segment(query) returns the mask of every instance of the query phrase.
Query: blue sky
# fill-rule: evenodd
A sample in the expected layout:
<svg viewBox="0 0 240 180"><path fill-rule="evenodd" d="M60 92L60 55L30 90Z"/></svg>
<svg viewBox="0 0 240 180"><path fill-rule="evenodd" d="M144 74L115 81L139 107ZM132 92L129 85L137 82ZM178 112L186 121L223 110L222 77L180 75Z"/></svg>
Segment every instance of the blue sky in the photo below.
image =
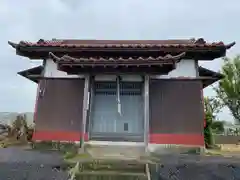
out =
<svg viewBox="0 0 240 180"><path fill-rule="evenodd" d="M239 20L240 18L240 0L234 0L226 1L212 0L210 1L204 0L123 0L119 1L115 0L24 0L19 1L15 0L0 0L0 21L1 27L0 40L0 64L1 68L0 75L0 111L14 111L18 112L33 111L34 107L36 92L36 84L33 83L17 75L16 72L35 66L40 62L31 62L26 58L16 56L14 51L7 43L8 40L15 41L24 40L35 41L41 38L45 39L60 38L109 39L168 39L202 37L208 41L223 41L227 43L234 41L238 43L228 52L228 56L233 56L240 53L240 28ZM222 63L222 59L217 59L211 62L201 62L202 66L218 71ZM226 108L218 117L227 120L231 119L229 112ZM211 88L207 88L204 95L213 96L214 94Z"/></svg>

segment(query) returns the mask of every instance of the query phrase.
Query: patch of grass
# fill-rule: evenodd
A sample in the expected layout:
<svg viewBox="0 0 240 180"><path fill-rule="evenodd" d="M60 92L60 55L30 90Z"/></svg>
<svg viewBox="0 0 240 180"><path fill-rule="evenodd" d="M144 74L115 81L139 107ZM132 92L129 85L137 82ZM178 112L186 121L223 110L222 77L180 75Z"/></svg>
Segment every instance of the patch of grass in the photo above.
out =
<svg viewBox="0 0 240 180"><path fill-rule="evenodd" d="M227 152L238 153L240 154L240 145L234 144L224 144L226 145L222 144L221 147L221 151Z"/></svg>
<svg viewBox="0 0 240 180"><path fill-rule="evenodd" d="M76 153L72 152L66 152L64 155L64 159L70 159L75 157L76 155Z"/></svg>
<svg viewBox="0 0 240 180"><path fill-rule="evenodd" d="M58 151L64 154L67 154L67 156L71 156L71 154L76 154L78 152L79 146L74 143L67 142L65 143L59 142L47 141L44 141L40 142L33 142L32 145L32 149L41 150L53 150Z"/></svg>
<svg viewBox="0 0 240 180"><path fill-rule="evenodd" d="M18 140L14 138L5 138L4 140L0 141L0 147L3 148L11 147L18 146L23 146L29 144L25 141Z"/></svg>
<svg viewBox="0 0 240 180"><path fill-rule="evenodd" d="M187 151L183 153L180 154L190 154L199 155L200 153L200 148L192 148Z"/></svg>
<svg viewBox="0 0 240 180"><path fill-rule="evenodd" d="M71 178L72 179L76 178L77 179L85 179L84 176L88 179L92 179L91 176L96 178L97 177L102 176L108 179L112 175L114 180L116 176L116 175L120 175L122 177L120 179L128 177L141 176L145 176L145 162L144 164L136 162L131 161L113 160L114 159L109 160L105 159L105 160L101 159L101 160L97 159L93 159L83 162L79 162L73 163L72 162L71 167L68 171Z"/></svg>
<svg viewBox="0 0 240 180"><path fill-rule="evenodd" d="M92 159L91 155L90 155L86 153L81 153L83 154L71 154L67 155L65 154L64 158L66 162L71 163L75 163L80 162L84 160L92 160Z"/></svg>
<svg viewBox="0 0 240 180"><path fill-rule="evenodd" d="M224 153L218 150L208 150L205 154L205 155L209 155L212 156L210 155L215 156L223 156L224 154Z"/></svg>
<svg viewBox="0 0 240 180"><path fill-rule="evenodd" d="M210 150L220 150L221 148L221 146L217 145L210 145L212 146L208 146L207 149Z"/></svg>

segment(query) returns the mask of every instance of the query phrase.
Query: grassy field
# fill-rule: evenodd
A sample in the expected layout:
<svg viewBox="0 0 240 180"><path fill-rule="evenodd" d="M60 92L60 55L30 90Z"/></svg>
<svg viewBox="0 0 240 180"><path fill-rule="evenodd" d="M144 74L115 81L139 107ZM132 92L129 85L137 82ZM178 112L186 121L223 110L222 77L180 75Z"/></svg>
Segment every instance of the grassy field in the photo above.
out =
<svg viewBox="0 0 240 180"><path fill-rule="evenodd" d="M219 145L220 147L220 149L210 149L206 150L206 155L217 155L229 157L235 156L236 157L240 157L240 145L232 144L223 144Z"/></svg>

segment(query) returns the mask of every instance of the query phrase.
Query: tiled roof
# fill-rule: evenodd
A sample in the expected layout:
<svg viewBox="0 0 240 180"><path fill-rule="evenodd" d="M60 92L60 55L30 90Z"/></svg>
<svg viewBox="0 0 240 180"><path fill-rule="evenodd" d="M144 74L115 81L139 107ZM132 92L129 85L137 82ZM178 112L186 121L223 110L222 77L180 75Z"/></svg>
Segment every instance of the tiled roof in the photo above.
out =
<svg viewBox="0 0 240 180"><path fill-rule="evenodd" d="M213 71L209 69L205 68L201 66L198 67L199 75L200 76L204 76L208 77L217 78L221 79L224 78L224 75L218 72Z"/></svg>
<svg viewBox="0 0 240 180"><path fill-rule="evenodd" d="M203 88L204 88L212 84L225 76L221 75L223 74L218 73L202 67L200 66L198 67L199 75L200 77L197 79L201 79L201 80L203 84ZM35 82L38 83L38 82L41 77L41 73L43 70L43 66L39 66L32 68L19 72L18 73L18 74Z"/></svg>
<svg viewBox="0 0 240 180"><path fill-rule="evenodd" d="M118 64L116 65L123 64L141 64L150 65L156 64L154 65L163 64L170 64L174 63L178 61L185 56L185 53L184 53L178 54L180 55L173 56L169 54L163 57L162 56L156 57L139 57L135 58L131 57L126 58L120 57L116 58L106 57L108 58L102 57L98 57L76 58L66 55L59 57L55 56L53 53L49 53L50 57L59 64L71 63L76 64L74 63L85 64L95 64L93 65L102 64Z"/></svg>
<svg viewBox="0 0 240 180"><path fill-rule="evenodd" d="M18 75L22 76L31 80L37 83L38 83L38 81L41 76L42 72L44 68L41 64L40 66L35 67L21 71L16 74L20 74Z"/></svg>
<svg viewBox="0 0 240 180"><path fill-rule="evenodd" d="M8 43L15 48L18 46L27 47L68 47L72 48L76 47L85 48L149 48L160 47L164 48L175 47L190 47L188 48L195 47L216 47L221 46L219 47L225 46L227 49L231 47L236 43L234 42L226 45L222 42L218 42L208 43L202 38L200 38L196 40L195 39L175 40L70 40L72 39L59 40L55 39L51 40L45 40L41 39L37 42L20 41L19 44L18 44L10 42Z"/></svg>

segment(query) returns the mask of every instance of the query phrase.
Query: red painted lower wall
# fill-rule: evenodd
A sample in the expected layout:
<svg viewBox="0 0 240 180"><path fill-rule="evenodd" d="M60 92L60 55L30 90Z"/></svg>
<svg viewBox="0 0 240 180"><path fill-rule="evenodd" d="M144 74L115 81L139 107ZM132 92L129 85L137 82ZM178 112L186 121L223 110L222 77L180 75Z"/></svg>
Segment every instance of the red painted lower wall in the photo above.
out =
<svg viewBox="0 0 240 180"><path fill-rule="evenodd" d="M149 143L160 144L168 144L187 145L191 145L204 146L204 139L203 135L193 134L150 134L149 137ZM33 135L33 140L50 141L71 141L69 142L76 141L80 141L81 136L82 136L81 132L76 132L58 131L35 131ZM88 136L86 133L84 136L84 140L88 140Z"/></svg>
<svg viewBox="0 0 240 180"><path fill-rule="evenodd" d="M149 137L149 143L160 144L168 144L185 145L189 145L204 146L204 136L199 134L150 134Z"/></svg>
<svg viewBox="0 0 240 180"><path fill-rule="evenodd" d="M71 142L76 141L80 141L82 134L81 132L76 132L60 131L35 131L33 135L33 140L50 141L69 141ZM88 136L86 133L84 136L84 140L88 140Z"/></svg>

